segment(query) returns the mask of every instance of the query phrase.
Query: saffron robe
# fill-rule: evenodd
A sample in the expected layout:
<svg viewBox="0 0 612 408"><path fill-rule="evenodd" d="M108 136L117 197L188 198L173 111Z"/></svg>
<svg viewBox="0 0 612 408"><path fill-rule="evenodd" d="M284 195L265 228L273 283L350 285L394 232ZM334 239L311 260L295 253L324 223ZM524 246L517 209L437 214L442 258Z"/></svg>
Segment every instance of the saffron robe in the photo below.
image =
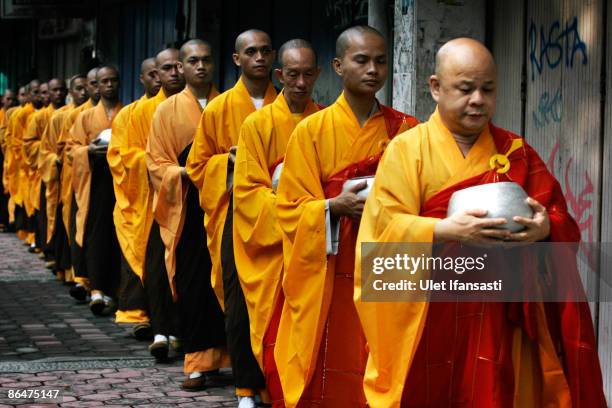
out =
<svg viewBox="0 0 612 408"><path fill-rule="evenodd" d="M47 233L46 242L50 244L51 238L55 235L56 216L59 199L59 171L57 163L58 159L57 150L57 145L62 126L65 116L75 106L71 104L62 107L52 112L50 118L41 138L40 145L38 163L41 179L45 185L46 208L40 211L46 211L47 224L46 229Z"/></svg>
<svg viewBox="0 0 612 408"><path fill-rule="evenodd" d="M384 106L361 127L342 93L334 104L300 122L291 136L277 194L277 214L282 233L285 263L282 284L285 300L276 342L275 355L287 407L318 405L326 406L366 406L362 390L362 379L366 357L365 342L352 300L353 288L352 277L357 223L341 216L338 254L328 256L326 242L326 200L340 194L343 182L348 178L373 174L380 154L394 135L416 124L416 119Z"/></svg>
<svg viewBox="0 0 612 408"><path fill-rule="evenodd" d="M198 225L196 219L203 216L197 202L197 194L189 180L182 177L181 172L194 137L201 110L199 103L188 87L159 105L154 115L146 151L147 165L154 190L153 211L165 249L165 258L170 286L177 301L183 344L185 352L184 371L188 373L214 370L226 365L227 356L223 349L226 341L223 326L223 316L210 285L210 258L204 242L204 233ZM209 102L217 97L218 93L213 86L208 95ZM192 218L186 222L188 216Z"/></svg>
<svg viewBox="0 0 612 408"><path fill-rule="evenodd" d="M569 214L559 185L533 149L523 142L523 147L513 152L509 148L521 137L490 125L479 137L465 158L436 110L427 122L402 135L391 143L381 161L374 186L365 207L358 239L355 281L355 301L370 350L364 384L366 396L371 407L487 406L502 407L580 406L599 407L605 406L595 340L587 304L563 303L545 306L541 303L490 303L360 302L361 285L360 242L433 242L435 224L446 215L448 201L452 192L469 186L499 181L514 181L522 185L526 192L547 208L551 227L549 241L574 241L579 239L579 229ZM490 168L489 159L498 152L510 160L510 170L503 175ZM549 323L559 324L559 338ZM582 377L588 376L589 381L578 381ZM564 364L557 356L564 355Z"/></svg>
<svg viewBox="0 0 612 408"><path fill-rule="evenodd" d="M228 153L230 148L238 144L239 132L242 124L247 116L256 110L241 77L233 88L229 89L214 100L209 102L201 117L186 167L188 175L199 191L200 204L205 212L204 225L207 236L207 242L213 265L211 280L213 288L223 308L223 297L221 255L221 246L223 233L229 201L229 195L227 188ZM264 106L273 102L276 96L276 91L270 82L266 91L264 99Z"/></svg>
<svg viewBox="0 0 612 408"><path fill-rule="evenodd" d="M39 157L41 140L44 132L48 124L50 117L55 110L52 104L41 109L34 113L23 137L23 147L25 163L28 167L28 178L30 186L30 200L35 210L40 210L40 198L41 174L39 171Z"/></svg>
<svg viewBox="0 0 612 408"><path fill-rule="evenodd" d="M283 269L283 257L282 238L276 215L276 194L272 187L272 176L277 165L282 163L289 138L297 123L295 116L289 109L284 94L280 93L273 103L248 116L241 128L234 172L234 213L233 236L235 261L249 314L251 345L255 356L264 373L270 394L274 401L282 401L282 393L273 357L273 350L278 322L271 323L275 310L282 307L281 281ZM318 106L310 100L303 113L298 116L300 120L318 111ZM276 317L281 318L279 309ZM273 331L266 337L268 330ZM264 359L264 352L268 357Z"/></svg>
<svg viewBox="0 0 612 408"><path fill-rule="evenodd" d="M23 137L35 108L30 102L13 114L9 125L10 133L8 141L11 151L11 158L15 170L9 174L9 190L14 200L16 205L24 208L28 216L32 216L34 211L29 198L29 190L28 167L25 161L23 149Z"/></svg>

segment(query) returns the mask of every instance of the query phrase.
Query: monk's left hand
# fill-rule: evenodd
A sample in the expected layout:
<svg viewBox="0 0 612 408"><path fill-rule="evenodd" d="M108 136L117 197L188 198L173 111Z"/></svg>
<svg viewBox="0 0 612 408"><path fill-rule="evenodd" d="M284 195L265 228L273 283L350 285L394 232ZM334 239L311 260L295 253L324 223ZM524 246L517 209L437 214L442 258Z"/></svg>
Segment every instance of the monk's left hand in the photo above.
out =
<svg viewBox="0 0 612 408"><path fill-rule="evenodd" d="M550 220L546 208L533 198L529 197L526 201L529 206L533 209L534 213L532 218L516 216L512 219L517 223L525 226L525 229L519 232L509 234L507 241L534 242L540 241L546 239L550 233Z"/></svg>

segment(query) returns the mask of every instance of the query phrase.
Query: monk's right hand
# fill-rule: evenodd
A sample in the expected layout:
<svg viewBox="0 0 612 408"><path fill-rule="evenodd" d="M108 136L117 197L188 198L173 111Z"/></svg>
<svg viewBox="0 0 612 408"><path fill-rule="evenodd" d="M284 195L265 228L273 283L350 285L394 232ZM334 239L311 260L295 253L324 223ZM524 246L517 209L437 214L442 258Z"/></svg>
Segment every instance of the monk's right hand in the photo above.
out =
<svg viewBox="0 0 612 408"><path fill-rule="evenodd" d="M497 243L508 239L510 232L504 229L498 229L494 228L505 224L507 219L501 218L483 218L488 211L480 209L476 209L459 212L437 222L434 228L434 242L456 241L467 243Z"/></svg>
<svg viewBox="0 0 612 408"><path fill-rule="evenodd" d="M366 199L362 197L357 196L357 193L361 190L367 187L367 183L365 180L354 186L352 188L329 200L329 207L331 215L336 217L345 216L355 219L359 219L361 217Z"/></svg>

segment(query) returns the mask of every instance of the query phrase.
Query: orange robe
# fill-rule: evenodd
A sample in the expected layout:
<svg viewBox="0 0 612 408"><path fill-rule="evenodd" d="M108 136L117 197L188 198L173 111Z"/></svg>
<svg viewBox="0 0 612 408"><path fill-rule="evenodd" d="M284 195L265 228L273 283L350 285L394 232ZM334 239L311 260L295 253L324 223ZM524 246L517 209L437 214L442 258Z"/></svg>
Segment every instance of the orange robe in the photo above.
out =
<svg viewBox="0 0 612 408"><path fill-rule="evenodd" d="M39 171L39 157L41 141L46 128L49 122L49 119L55 110L52 104L34 113L23 137L23 149L25 162L28 167L28 178L30 186L30 200L35 210L40 210L40 200L41 174Z"/></svg>
<svg viewBox="0 0 612 408"><path fill-rule="evenodd" d="M569 215L558 182L549 174L537 153L518 136L491 125L483 131L465 158L436 110L427 122L398 137L390 144L381 161L374 186L364 210L356 249L355 302L370 350L364 383L366 396L371 407L428 407L451 406L498 407L534 407L605 406L593 332L587 304L578 305L582 312L577 313L576 303L543 304L538 302L524 303L471 302L467 303L385 302L361 302L361 242L433 242L435 225L445 214L451 192L473 185L498 181L515 181L548 209L551 225L550 241L573 241L579 239L579 230ZM510 171L499 175L490 166L490 158L499 152L510 161ZM549 312L556 308L563 310L560 318ZM521 148L515 151L509 149L517 140ZM589 376L589 381L579 381L580 377ZM549 324L560 325L549 331ZM565 360L562 365L559 356Z"/></svg>
<svg viewBox="0 0 612 408"><path fill-rule="evenodd" d="M123 253L133 271L142 281L144 277L144 270L145 256L149 234L153 220L152 204L153 192L150 186L146 163L145 151L151 127L153 115L159 104L167 99L162 88L156 96L141 102L135 107L128 123L125 142L120 150L121 161L125 167L126 177L124 191L124 196L129 204L130 240L128 251Z"/></svg>
<svg viewBox="0 0 612 408"><path fill-rule="evenodd" d="M107 115L103 104L99 103L96 107L86 110L79 116L74 124L72 132L72 137L68 142L69 155L72 154L72 172L73 170L72 182L78 208L76 218L76 231L75 240L77 244L83 247L83 240L85 232L85 225L89 208L89 203L91 184L91 172L89 160L88 147L91 142L96 139L101 131L111 128L113 119L121 108L120 102L114 107L110 119Z"/></svg>
<svg viewBox="0 0 612 408"><path fill-rule="evenodd" d="M62 163L60 178L60 197L62 204L62 219L70 240L70 223L73 195L72 172L72 156L71 151L73 146L72 139L72 128L76 120L81 113L89 108L93 107L93 103L90 98L88 101L70 111L65 117L57 144L57 149L56 153Z"/></svg>
<svg viewBox="0 0 612 408"><path fill-rule="evenodd" d="M204 224L207 236L207 242L213 266L211 274L211 282L219 302L223 306L222 270L221 265L221 247L222 237L229 201L229 194L227 190L227 183L228 153L230 148L237 145L241 126L247 116L256 110L241 77L234 87L222 94L207 105L202 115L188 159L186 168L188 175L199 191L200 197L200 204L205 213ZM270 82L266 91L264 99L264 105L272 103L276 96L276 91Z"/></svg>
<svg viewBox="0 0 612 408"><path fill-rule="evenodd" d="M202 109L190 89L186 88L179 93L170 97L159 105L154 115L146 149L147 166L154 191L153 208L155 220L159 225L161 238L165 246L165 258L169 281L173 296L181 302L181 297L177 296L175 252L182 234L185 220L188 189L195 188L181 176L182 168L179 162L179 156L192 144ZM209 371L227 366L228 354L216 343L213 347L202 349L196 346L194 350L188 350L191 346L185 344L186 351L184 365L185 373ZM218 97L217 91L213 86L208 96L209 103ZM194 322L187 321L185 325L193 329ZM207 327L209 332L214 332L217 327ZM219 311L220 324L223 328L222 317ZM200 339L192 338L193 343L198 343ZM211 333L211 337L215 337L217 333ZM224 338L222 327L220 335Z"/></svg>
<svg viewBox="0 0 612 408"><path fill-rule="evenodd" d="M70 103L53 112L42 136L40 144L39 162L38 166L42 180L45 184L46 209L40 209L46 211L47 219L47 243L49 243L55 232L55 224L57 208L59 200L59 173L57 163L58 158L57 151L57 144L63 122L65 117L74 106Z"/></svg>
<svg viewBox="0 0 612 408"><path fill-rule="evenodd" d="M10 131L9 142L12 156L11 159L15 167L15 172L10 179L9 184L9 190L14 200L16 205L24 207L28 216L33 215L34 210L29 199L29 189L28 168L24 158L23 147L23 136L26 130L32 115L35 111L34 107L30 102L14 114L14 118L9 125Z"/></svg>
<svg viewBox="0 0 612 408"><path fill-rule="evenodd" d="M295 129L289 142L277 196L277 213L282 232L285 262L282 286L285 297L275 350L275 356L287 407L304 406L354 407L365 406L362 381L367 356L362 331L352 299L353 289L354 246L358 224L344 217L336 221L340 223L339 247L337 255L328 255L326 240L326 200L339 194L343 181L348 177L372 175L379 156L392 136L417 123L415 119L386 107L374 115L361 127L342 93L333 105L303 120Z"/></svg>
<svg viewBox="0 0 612 408"><path fill-rule="evenodd" d="M311 100L302 114L292 114L282 92L273 103L248 116L241 128L234 172L234 217L233 232L235 260L249 315L251 342L253 352L266 377L269 391L273 400L282 402L282 396L273 358L273 347L276 329L270 327L273 314L277 309L282 308L281 280L283 271L283 257L282 238L276 214L276 194L272 186L272 176L277 165L282 162L290 135L299 121L320 109ZM266 336L269 330L275 332ZM274 325L278 326L277 320Z"/></svg>

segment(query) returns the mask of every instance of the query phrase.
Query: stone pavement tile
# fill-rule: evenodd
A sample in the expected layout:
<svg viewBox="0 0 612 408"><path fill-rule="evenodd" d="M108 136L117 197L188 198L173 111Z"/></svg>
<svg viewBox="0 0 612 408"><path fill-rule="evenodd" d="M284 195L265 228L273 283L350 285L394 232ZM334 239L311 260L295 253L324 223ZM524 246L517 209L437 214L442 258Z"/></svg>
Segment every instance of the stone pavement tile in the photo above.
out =
<svg viewBox="0 0 612 408"><path fill-rule="evenodd" d="M194 400L190 398L170 397L160 397L158 398L154 398L150 399L150 402L154 404L177 404L190 402L194 402Z"/></svg>
<svg viewBox="0 0 612 408"><path fill-rule="evenodd" d="M122 397L126 398L137 399L146 399L158 397L163 397L165 396L163 392L136 392L134 393L126 393L122 394Z"/></svg>
<svg viewBox="0 0 612 408"><path fill-rule="evenodd" d="M83 395L79 397L80 399L98 401L104 401L118 399L122 398L120 393L119 393L115 391L105 391L103 392L85 395Z"/></svg>
<svg viewBox="0 0 612 408"><path fill-rule="evenodd" d="M40 387L42 383L38 382L14 382L12 383L3 383L2 386L4 388L23 388L36 387Z"/></svg>

